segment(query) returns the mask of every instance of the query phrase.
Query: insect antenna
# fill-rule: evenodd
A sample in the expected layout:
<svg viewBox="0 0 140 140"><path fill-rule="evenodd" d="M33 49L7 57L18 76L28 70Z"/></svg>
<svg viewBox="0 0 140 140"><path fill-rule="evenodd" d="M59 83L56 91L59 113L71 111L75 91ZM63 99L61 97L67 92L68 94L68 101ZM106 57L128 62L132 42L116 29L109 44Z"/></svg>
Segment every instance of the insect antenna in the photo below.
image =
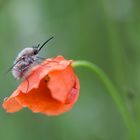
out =
<svg viewBox="0 0 140 140"><path fill-rule="evenodd" d="M31 48L38 49L40 45L40 44L36 45L38 46L34 46Z"/></svg>
<svg viewBox="0 0 140 140"><path fill-rule="evenodd" d="M54 38L55 37L50 37L49 39L42 44L38 50L38 52L43 48L45 44L47 44L50 40ZM38 46L39 48L39 45Z"/></svg>

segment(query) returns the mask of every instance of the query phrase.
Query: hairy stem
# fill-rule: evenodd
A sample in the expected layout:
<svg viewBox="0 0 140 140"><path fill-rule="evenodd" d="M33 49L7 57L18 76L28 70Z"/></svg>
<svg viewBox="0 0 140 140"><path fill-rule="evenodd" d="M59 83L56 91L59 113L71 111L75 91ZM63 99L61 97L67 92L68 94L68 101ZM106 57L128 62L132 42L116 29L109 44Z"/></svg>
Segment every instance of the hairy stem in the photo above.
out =
<svg viewBox="0 0 140 140"><path fill-rule="evenodd" d="M92 63L87 61L76 61L71 65L75 68L80 67L84 67L90 69L101 81L112 98L116 104L122 116L127 128L128 128L129 133L130 137L131 140L137 140L137 136L135 128L134 121L131 116L125 103L114 86L112 82L108 77L99 67Z"/></svg>

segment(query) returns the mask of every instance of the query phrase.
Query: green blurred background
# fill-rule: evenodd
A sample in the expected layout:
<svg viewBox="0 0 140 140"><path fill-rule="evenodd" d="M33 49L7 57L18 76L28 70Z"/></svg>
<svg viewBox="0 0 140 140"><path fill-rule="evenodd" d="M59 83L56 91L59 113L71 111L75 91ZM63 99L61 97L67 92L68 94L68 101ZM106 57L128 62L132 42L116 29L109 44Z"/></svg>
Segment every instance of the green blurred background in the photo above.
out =
<svg viewBox="0 0 140 140"><path fill-rule="evenodd" d="M44 48L40 55L43 57L54 57L60 54L64 56L68 59L81 60L87 60L96 64L102 68L112 80L126 104L133 118L136 122L137 131L140 129L140 75L140 54L140 1L136 0L23 0L0 0L0 92L1 105L5 96L9 96L21 82L14 80L11 73L7 74L5 73L12 64L14 59L19 51L26 47L30 47L39 43L42 43L53 35L56 38L48 44L48 47ZM81 86L80 97L78 101L71 111L60 116L56 117L49 117L38 114L33 114L30 110L24 109L16 114L5 114L5 112L1 106L0 113L0 140L129 140L128 132L121 115L112 99L96 76L87 69L79 68L76 71L80 79Z"/></svg>

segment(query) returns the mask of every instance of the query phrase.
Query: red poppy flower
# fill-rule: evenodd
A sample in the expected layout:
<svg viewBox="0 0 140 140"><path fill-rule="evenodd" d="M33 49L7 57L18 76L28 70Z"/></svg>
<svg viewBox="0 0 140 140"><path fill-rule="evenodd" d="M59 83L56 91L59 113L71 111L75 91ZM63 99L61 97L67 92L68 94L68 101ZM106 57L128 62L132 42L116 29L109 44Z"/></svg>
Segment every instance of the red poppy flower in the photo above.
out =
<svg viewBox="0 0 140 140"><path fill-rule="evenodd" d="M5 100L3 104L3 108L8 112L16 112L20 110L24 107L26 107L37 113L37 112L42 113L48 115L58 115L67 111L71 109L75 102L77 101L79 93L79 88L80 88L78 79L74 72L74 71L71 65L72 61L70 60L66 60L61 56L57 56L56 58L52 58L44 60L42 63L34 67L27 78L29 82L29 86L27 91L27 80L24 80L19 86L13 93L10 97Z"/></svg>

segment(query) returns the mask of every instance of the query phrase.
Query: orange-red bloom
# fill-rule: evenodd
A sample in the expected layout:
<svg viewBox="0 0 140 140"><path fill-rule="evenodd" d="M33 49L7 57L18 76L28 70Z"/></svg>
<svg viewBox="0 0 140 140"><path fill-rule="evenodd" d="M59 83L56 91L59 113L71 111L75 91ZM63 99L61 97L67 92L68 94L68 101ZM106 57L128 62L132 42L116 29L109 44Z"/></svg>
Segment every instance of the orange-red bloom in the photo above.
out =
<svg viewBox="0 0 140 140"><path fill-rule="evenodd" d="M76 75L75 74L73 69L71 65L72 61L70 60L66 60L61 56L56 56L58 57L54 58L47 59L40 64L34 67L27 78L29 82L29 86L27 91L27 80L24 80L20 85L13 93L10 97L5 100L3 104L3 108L8 112L16 112L20 110L24 107L26 107L37 113L37 112L42 113L48 115L58 115L67 111L71 109L75 102L77 101L79 93L79 81Z"/></svg>

